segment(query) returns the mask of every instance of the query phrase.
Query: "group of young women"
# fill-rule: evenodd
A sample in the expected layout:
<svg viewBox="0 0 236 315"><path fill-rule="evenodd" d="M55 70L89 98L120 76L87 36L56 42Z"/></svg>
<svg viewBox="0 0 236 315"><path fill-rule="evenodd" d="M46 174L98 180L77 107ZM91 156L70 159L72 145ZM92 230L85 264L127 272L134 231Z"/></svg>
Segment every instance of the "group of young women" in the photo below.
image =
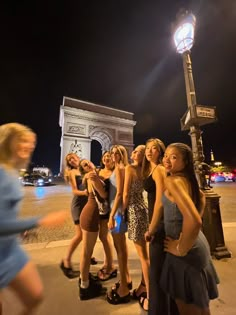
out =
<svg viewBox="0 0 236 315"><path fill-rule="evenodd" d="M73 196L71 210L76 232L60 265L65 275L70 278L75 276L71 260L72 255L78 245L82 240L79 287L80 299L85 300L104 294L107 289L100 283L118 275L113 263L113 243L117 254L120 278L107 293L107 301L112 304L127 303L133 298L138 300L143 309L148 311L149 315L170 314L210 315L209 300L218 297L217 285L218 278L211 260L209 247L206 239L201 231L202 217L205 205L204 195L199 189L194 170L193 156L190 148L182 143L173 143L166 148L161 140L152 137L143 145L138 145L132 153L132 163L128 164L127 150L121 145L114 145L109 152L104 153L102 159L103 167L97 171L91 161L80 159L74 154L70 153L66 158L68 168L66 174L72 188ZM24 314L31 314L42 299L42 284L35 267L21 248L16 233L41 225L62 224L66 217L64 212L49 215L43 218L34 218L20 221L17 217L22 196L17 177L17 170L27 165L34 149L36 140L36 134L28 127L18 124L7 124L0 127L0 189L1 193L0 214L0 290L9 286L17 293L25 308ZM140 285L132 291L132 281L128 266L128 252L125 231L117 229L116 222L117 218L123 218L126 213L128 228L128 238L133 241L141 264ZM92 256L98 234L104 247L104 264L95 277L90 272L90 264L95 262ZM109 206L99 214L99 203L108 201ZM147 193L148 205L144 202L143 193L144 188ZM0 298L0 314L2 314L2 306Z"/></svg>
<svg viewBox="0 0 236 315"><path fill-rule="evenodd" d="M211 260L210 250L206 239L201 231L202 217L205 205L204 195L199 189L194 170L194 164L191 149L183 143L173 143L166 148L163 142L156 138L151 138L143 145L137 146L132 153L132 163L128 165L128 156L125 147L121 145L114 145L109 152L104 153L102 160L105 167L98 172L90 161L82 159L79 164L79 170L83 177L84 191L88 196L88 200L80 215L80 225L82 232L83 243L80 265L80 274L79 286L81 299L88 299L103 294L106 290L100 282L118 276L113 264L113 243L117 254L120 279L107 293L107 301L112 304L127 303L133 298L138 300L143 309L151 315L164 314L181 314L206 315L210 314L209 305L209 300L218 297L217 285L218 278ZM133 241L141 264L141 277L140 284L132 291L132 282L128 266L128 252L125 232L116 230L116 219L118 215L126 216L128 228L128 238ZM99 271L97 277L92 276L89 272L90 261L98 234L103 244L104 250L104 265ZM103 217L99 214L97 199L109 201L110 209ZM147 192L148 205L144 202L143 191Z"/></svg>

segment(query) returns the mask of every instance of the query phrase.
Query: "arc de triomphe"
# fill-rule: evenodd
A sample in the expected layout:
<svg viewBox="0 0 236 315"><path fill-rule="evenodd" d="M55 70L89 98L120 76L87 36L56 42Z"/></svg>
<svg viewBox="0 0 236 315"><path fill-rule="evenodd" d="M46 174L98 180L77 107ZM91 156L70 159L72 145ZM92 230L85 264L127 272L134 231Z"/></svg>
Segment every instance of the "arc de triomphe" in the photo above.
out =
<svg viewBox="0 0 236 315"><path fill-rule="evenodd" d="M100 143L102 152L109 150L112 145L119 144L126 146L129 155L133 149L133 129L137 122L133 120L134 115L133 113L120 110L104 106L67 97L63 97L63 103L60 108L60 115L59 124L61 128L61 150L60 171L62 172L64 168L64 164L65 156L70 152L74 152L82 158L91 159L91 143L93 139Z"/></svg>

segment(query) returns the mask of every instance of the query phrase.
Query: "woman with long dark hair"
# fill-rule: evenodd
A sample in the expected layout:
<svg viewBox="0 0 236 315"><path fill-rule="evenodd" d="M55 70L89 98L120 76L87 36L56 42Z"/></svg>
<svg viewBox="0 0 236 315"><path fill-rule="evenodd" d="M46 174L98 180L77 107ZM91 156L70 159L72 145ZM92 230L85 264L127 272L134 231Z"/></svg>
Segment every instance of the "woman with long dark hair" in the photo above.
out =
<svg viewBox="0 0 236 315"><path fill-rule="evenodd" d="M199 188L194 169L193 157L191 148L185 144L181 143L173 143L168 146L164 154L163 163L166 170L169 175L165 180L165 191L162 198L164 209L164 226L166 235L165 244L165 251L167 252L162 270L161 283L162 289L175 300L181 315L189 314L196 315L210 315L209 300L218 297L217 285L219 281L211 259L209 244L206 239L201 230L202 222L202 216L205 206L205 198L203 193Z"/></svg>
<svg viewBox="0 0 236 315"><path fill-rule="evenodd" d="M145 235L147 241L150 241L149 248L150 261L149 286L149 300L141 296L141 302L146 310L148 309L148 315L168 314L168 298L161 288L160 285L160 277L165 255L164 250L164 241L165 235L163 218L161 210L162 205L161 203L161 199L164 187L165 170L162 164L162 160L165 149L164 143L159 138L151 138L146 141L145 155L142 167L142 173L144 189L147 191L149 220L149 228ZM145 289L141 283L136 293L139 297Z"/></svg>

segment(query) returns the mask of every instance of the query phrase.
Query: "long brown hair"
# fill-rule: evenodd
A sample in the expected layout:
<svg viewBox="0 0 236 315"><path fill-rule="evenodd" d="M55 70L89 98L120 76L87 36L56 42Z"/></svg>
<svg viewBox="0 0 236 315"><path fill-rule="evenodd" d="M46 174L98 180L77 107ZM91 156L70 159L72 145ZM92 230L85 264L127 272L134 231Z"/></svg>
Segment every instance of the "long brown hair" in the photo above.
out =
<svg viewBox="0 0 236 315"><path fill-rule="evenodd" d="M145 151L146 149L146 148L150 142L154 142L154 143L157 147L159 152L159 156L157 161L156 162L156 163L161 165L165 150L165 146L163 142L160 139L156 138L149 138L146 142L145 147ZM145 154L143 159L142 168L142 176L144 179L148 177L150 173L150 163L147 159Z"/></svg>

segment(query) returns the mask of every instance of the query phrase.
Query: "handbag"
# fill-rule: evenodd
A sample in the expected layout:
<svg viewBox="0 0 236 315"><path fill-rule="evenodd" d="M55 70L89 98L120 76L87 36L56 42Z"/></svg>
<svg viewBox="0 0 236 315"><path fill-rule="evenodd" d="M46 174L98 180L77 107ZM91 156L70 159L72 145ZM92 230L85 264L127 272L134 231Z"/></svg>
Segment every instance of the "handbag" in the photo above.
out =
<svg viewBox="0 0 236 315"><path fill-rule="evenodd" d="M94 189L92 185L92 189L97 205L99 210L99 214L102 215L106 215L110 211L110 207L108 201L105 199L101 202L98 197L97 194Z"/></svg>
<svg viewBox="0 0 236 315"><path fill-rule="evenodd" d="M119 233L126 233L127 231L128 226L127 225L126 215L121 213L121 212L118 211L115 216L114 218L115 220L115 226L111 231L111 232L116 234Z"/></svg>

